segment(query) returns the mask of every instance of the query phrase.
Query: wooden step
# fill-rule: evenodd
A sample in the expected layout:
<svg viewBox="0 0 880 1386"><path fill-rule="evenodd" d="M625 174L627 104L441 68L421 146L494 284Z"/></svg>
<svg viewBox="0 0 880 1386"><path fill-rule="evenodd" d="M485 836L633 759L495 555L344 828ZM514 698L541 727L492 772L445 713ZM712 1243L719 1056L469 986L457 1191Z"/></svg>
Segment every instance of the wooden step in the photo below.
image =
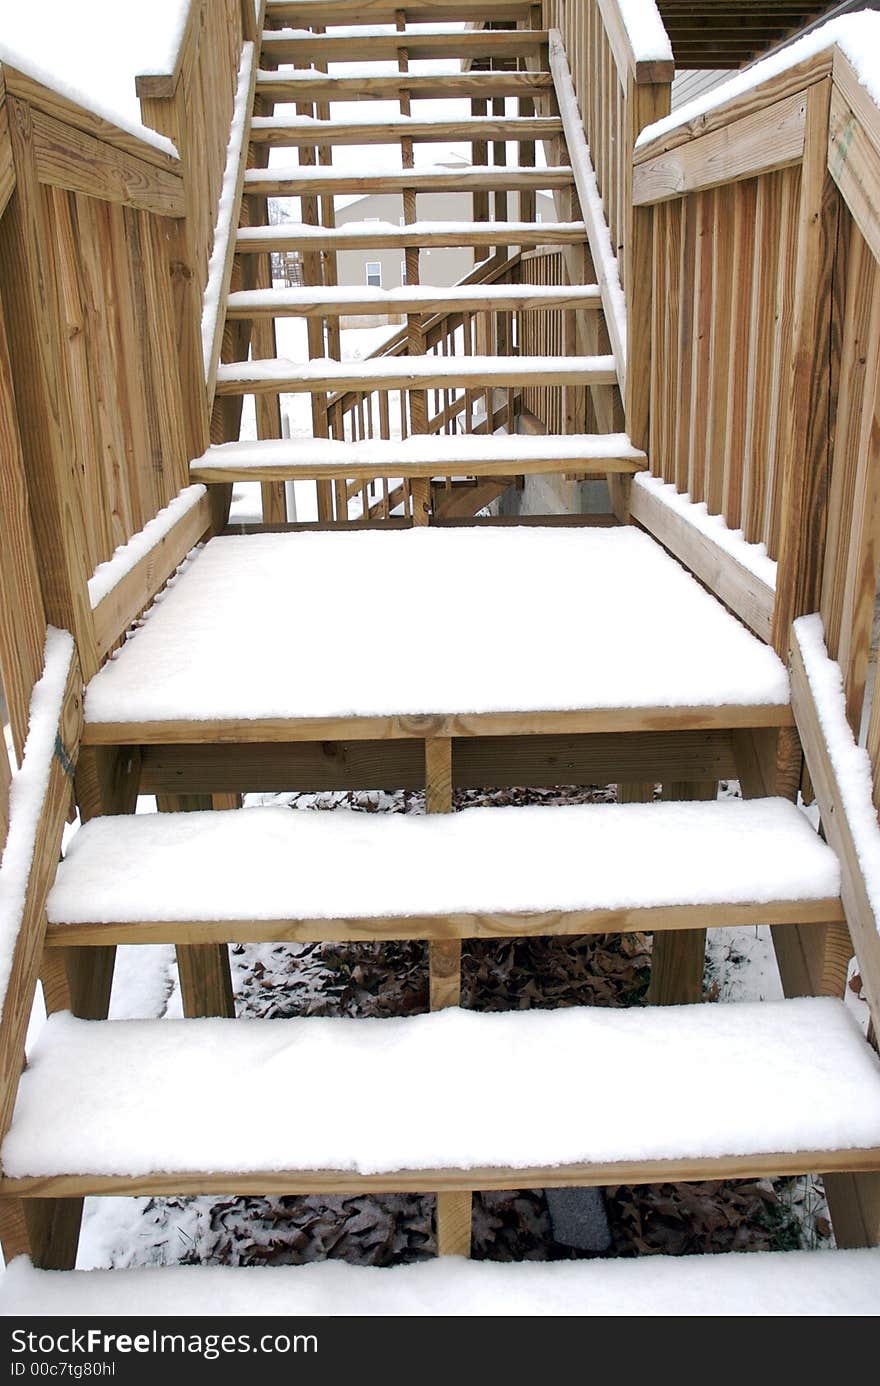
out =
<svg viewBox="0 0 880 1386"><path fill-rule="evenodd" d="M470 435L414 435L403 441L376 440L352 441L317 439L263 440L214 445L190 464L191 478L202 482L306 480L341 477L364 480L422 477L499 476L568 472L604 474L608 472L634 473L646 467L646 455L633 447L626 435Z"/></svg>
<svg viewBox="0 0 880 1386"><path fill-rule="evenodd" d="M59 946L120 943L462 938L832 922L842 920L838 859L793 804L781 799L747 801L470 809L452 814L417 815L307 812L276 808L95 818L75 833L48 900L49 943Z"/></svg>
<svg viewBox="0 0 880 1386"><path fill-rule="evenodd" d="M474 188L483 191L547 190L569 187L573 182L572 172L569 166L539 168L511 166L468 165L453 169L421 168L366 174L332 171L323 166L296 166L291 168L249 169L245 174L244 191L247 195L281 197L402 192L412 188L418 193L457 192Z"/></svg>
<svg viewBox="0 0 880 1386"><path fill-rule="evenodd" d="M408 0L404 6L384 0L267 0L266 19L269 23L291 26L395 23L402 8L408 22L517 21L528 19L534 0Z"/></svg>
<svg viewBox="0 0 880 1386"><path fill-rule="evenodd" d="M801 998L789 1001L626 1009L592 1008L480 1013L453 1008L410 1018L372 1019L81 1021L64 1012L50 1017L32 1049L9 1132L3 1143L0 1193L23 1196L334 1193L365 1190L434 1191L617 1184L880 1169L880 1062L840 1000ZM276 1101L264 1121L248 1122L229 1094L298 1092L306 1084L309 1103ZM492 1073L492 1101L467 1075ZM376 1101L382 1093L406 1093L406 1102ZM638 1074L638 1101L621 1075ZM524 1093L540 1094L540 1109L522 1097Z"/></svg>
<svg viewBox="0 0 880 1386"><path fill-rule="evenodd" d="M0 1313L13 1319L122 1316L132 1318L177 1316L213 1318L221 1305L226 1316L271 1317L288 1321L316 1316L403 1316L435 1317L631 1316L635 1304L641 1317L874 1316L878 1313L879 1248L851 1251L794 1251L580 1260L559 1263L470 1261L449 1257L387 1268L354 1266L338 1260L303 1265L243 1267L197 1265L65 1272L36 1270L24 1256L10 1264L0 1284Z"/></svg>
<svg viewBox="0 0 880 1386"><path fill-rule="evenodd" d="M547 30L516 29L512 30L462 30L434 29L424 26L419 28L390 33L363 27L340 34L310 34L295 30L264 31L261 43L261 58L279 64L293 64L304 67L317 62L336 63L354 63L396 60L402 48L410 61L456 58L467 60L484 57L513 58L533 53L548 44Z"/></svg>
<svg viewBox="0 0 880 1386"><path fill-rule="evenodd" d="M232 292L227 298L227 319L243 319L293 317L335 317L354 315L434 314L455 309L467 312L522 312L552 309L588 311L601 309L601 294L597 285L532 286L527 284L487 285L477 283L469 286L437 287L423 284L390 289L356 287L265 289Z"/></svg>
<svg viewBox="0 0 880 1386"><path fill-rule="evenodd" d="M404 137L416 143L488 142L497 141L526 143L557 138L562 134L562 121L557 117L476 117L454 120L420 120L409 116L381 121L362 121L318 120L304 117L296 120L257 116L252 119L250 133L251 143L283 147L382 144L396 144Z"/></svg>
<svg viewBox="0 0 880 1386"><path fill-rule="evenodd" d="M582 244L587 236L583 222L493 222L421 221L402 227L387 223L353 223L333 229L294 223L240 229L236 238L236 254L296 251L343 251L349 249L405 249L408 245L422 248L520 246Z"/></svg>
<svg viewBox="0 0 880 1386"><path fill-rule="evenodd" d="M539 71L433 74L411 73L326 75L306 69L280 72L259 71L255 92L271 101L289 103L342 102L356 100L397 100L404 89L412 99L444 99L475 98L490 100L506 97L529 97L549 92L554 87L550 73Z"/></svg>
<svg viewBox="0 0 880 1386"><path fill-rule="evenodd" d="M787 669L772 649L750 633L656 543L632 526L607 529L516 526L509 528L372 530L217 537L207 544L138 628L89 683L85 699L84 744L141 745L407 739L682 731L792 725ZM291 593L315 591L316 573L342 606L355 600L365 612L396 611L395 621L350 621L344 643L326 616L326 600L297 602L296 641L277 640L290 616ZM400 648L400 629L407 629L405 659Z"/></svg>
<svg viewBox="0 0 880 1386"><path fill-rule="evenodd" d="M610 356L580 357L512 357L477 356L457 357L428 356L375 358L350 363L321 360L298 363L284 358L220 364L217 374L217 395L335 391L359 391L443 388L517 387L524 384L541 385L581 386L616 383L614 359Z"/></svg>

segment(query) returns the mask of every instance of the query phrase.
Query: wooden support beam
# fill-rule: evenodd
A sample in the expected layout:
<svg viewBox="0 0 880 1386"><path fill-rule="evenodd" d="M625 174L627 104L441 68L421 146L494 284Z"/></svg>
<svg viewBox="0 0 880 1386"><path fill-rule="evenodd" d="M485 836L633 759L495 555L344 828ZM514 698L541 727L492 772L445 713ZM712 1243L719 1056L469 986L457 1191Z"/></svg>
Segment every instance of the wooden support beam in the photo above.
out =
<svg viewBox="0 0 880 1386"><path fill-rule="evenodd" d="M703 977L705 960L706 928L694 930L680 931L671 930L653 934L651 980L647 1000L651 1005L670 1005L700 1003L703 998ZM717 784L714 780L700 783L685 783L667 782L663 784L663 798L669 800L710 801L717 797Z"/></svg>
<svg viewBox="0 0 880 1386"><path fill-rule="evenodd" d="M176 953L184 1013L186 1017L234 1017L235 1009L228 950L226 943L177 943ZM173 795L157 795L157 808L159 812L174 812L179 813L211 810L214 806L210 795L177 794Z"/></svg>

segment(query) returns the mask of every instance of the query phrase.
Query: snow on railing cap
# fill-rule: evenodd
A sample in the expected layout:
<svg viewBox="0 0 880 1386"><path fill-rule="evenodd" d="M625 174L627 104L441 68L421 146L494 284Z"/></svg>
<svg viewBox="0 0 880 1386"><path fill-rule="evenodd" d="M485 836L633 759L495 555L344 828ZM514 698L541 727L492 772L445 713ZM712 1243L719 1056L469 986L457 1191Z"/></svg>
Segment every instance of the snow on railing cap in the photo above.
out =
<svg viewBox="0 0 880 1386"><path fill-rule="evenodd" d="M81 107L164 152L177 155L173 143L164 136L142 125L134 78L145 70L173 70L189 13L190 0L154 0L142 9L113 0L41 0L40 5L4 5L0 60Z"/></svg>
<svg viewBox="0 0 880 1386"><path fill-rule="evenodd" d="M880 14L869 9L832 20L793 43L737 73L728 80L677 109L672 114L645 127L636 140L636 148L640 148L735 98L759 87L762 83L834 46L839 47L850 61L860 83L880 106Z"/></svg>
<svg viewBox="0 0 880 1386"><path fill-rule="evenodd" d="M673 50L655 0L616 0L621 16L636 62L673 61Z"/></svg>

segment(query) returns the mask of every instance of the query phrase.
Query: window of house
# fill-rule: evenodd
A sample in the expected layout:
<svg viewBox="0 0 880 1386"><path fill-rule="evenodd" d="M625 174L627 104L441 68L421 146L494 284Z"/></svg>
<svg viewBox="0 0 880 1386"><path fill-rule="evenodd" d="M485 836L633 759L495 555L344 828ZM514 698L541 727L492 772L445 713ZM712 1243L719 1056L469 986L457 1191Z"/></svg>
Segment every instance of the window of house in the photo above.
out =
<svg viewBox="0 0 880 1386"><path fill-rule="evenodd" d="M381 288L382 283L381 262L366 262L366 283L368 287Z"/></svg>

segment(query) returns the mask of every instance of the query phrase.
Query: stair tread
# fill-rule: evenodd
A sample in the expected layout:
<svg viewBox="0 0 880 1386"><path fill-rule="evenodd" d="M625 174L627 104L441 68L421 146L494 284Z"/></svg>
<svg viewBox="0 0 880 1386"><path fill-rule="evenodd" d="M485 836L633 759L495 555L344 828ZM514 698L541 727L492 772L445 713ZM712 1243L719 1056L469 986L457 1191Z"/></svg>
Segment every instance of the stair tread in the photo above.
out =
<svg viewBox="0 0 880 1386"><path fill-rule="evenodd" d="M244 181L244 194L294 197L302 195L400 192L413 187L417 193L467 190L470 185L485 189L511 190L531 187L539 191L564 187L574 182L570 166L536 167L473 165L450 167L429 167L371 172L345 170L333 171L322 165L257 168L247 170Z"/></svg>
<svg viewBox="0 0 880 1386"><path fill-rule="evenodd" d="M409 306L422 304L467 307L478 301L491 304L541 307L599 305L602 301L598 284L574 285L486 284L475 283L470 285L436 286L430 284L408 285L387 289L348 285L328 287L274 288L232 291L227 298L227 311L233 315L255 310L339 306L350 313L353 305L367 305L375 312L401 312Z"/></svg>
<svg viewBox="0 0 880 1386"><path fill-rule="evenodd" d="M501 529L427 529L224 536L213 539L173 584L135 633L89 683L85 701L86 741L97 739L95 723L107 724L101 738L122 735L121 726L169 722L214 733L217 720L233 720L239 739L262 737L261 719L421 718L393 735L439 735L430 717L459 717L458 735L470 734L485 713L530 714L532 731L536 712L557 709L566 725L577 723L579 710L610 709L601 730L623 727L632 708L642 725L646 709L700 709L695 725L732 725L729 708L744 707L745 725L775 723L788 721L788 673L776 653L751 634L654 541L633 528L514 527ZM396 622L351 620L343 642L326 613L355 603L361 612L397 612ZM295 640L278 639L290 623L292 594L314 591L316 573L321 579L320 600L297 602ZM176 739L184 732L159 726L155 737ZM405 657L399 645L399 630L408 631Z"/></svg>
<svg viewBox="0 0 880 1386"><path fill-rule="evenodd" d="M455 814L420 815L306 812L274 807L213 812L95 817L74 835L47 902L49 923L162 920L309 919L469 915L603 909L649 909L656 906L820 900L838 897L841 879L836 857L793 804L780 798L748 801L471 808Z"/></svg>
<svg viewBox="0 0 880 1386"><path fill-rule="evenodd" d="M396 115L381 119L362 120L340 119L317 119L311 116L253 116L249 134L252 141L284 144L287 138L293 143L313 144L374 143L386 139L391 143L405 136L419 142L444 142L453 139L469 142L502 138L517 141L541 140L560 135L562 131L561 118L554 116L465 116L436 119L421 119L417 116Z"/></svg>
<svg viewBox="0 0 880 1386"><path fill-rule="evenodd" d="M800 998L789 1001L625 1009L585 1008L479 1013L456 1008L408 1018L356 1019L81 1021L64 1012L51 1016L34 1044L2 1155L4 1181L70 1175L131 1177L205 1172L226 1175L279 1171L336 1171L366 1178L409 1171L558 1170L699 1160L729 1168L733 1159L824 1151L827 1167L880 1159L880 1062L842 1002L834 998ZM268 1121L246 1122L229 1092L300 1092L307 1083L307 1111L296 1101L275 1103ZM467 1078L493 1074L492 1100L487 1103L484 1083ZM639 1101L620 1075L639 1074ZM540 1093L540 1121L522 1094ZM406 1093L405 1103L382 1101L386 1093ZM578 1096L588 1075L589 1097Z"/></svg>
<svg viewBox="0 0 880 1386"><path fill-rule="evenodd" d="M188 1266L65 1272L36 1270L24 1256L13 1261L0 1282L0 1312L11 1317L84 1315L301 1317L306 1316L631 1316L635 1304L642 1316L876 1316L880 1311L880 1249L846 1251L800 1251L627 1258L548 1263L471 1261L450 1257L390 1268L356 1266L337 1260L295 1266L265 1267Z"/></svg>
<svg viewBox="0 0 880 1386"><path fill-rule="evenodd" d="M236 245L239 251L249 248L262 249L266 240L279 247L307 245L317 240L341 249L350 244L371 246L377 244L404 245L418 243L441 246L467 244L467 237L479 238L482 244L487 236L496 244L520 245L526 237L534 243L573 243L585 240L586 231L584 222L507 222L443 221L422 220L403 227L391 223L365 222L330 228L293 223L283 225L242 228L237 232Z"/></svg>
<svg viewBox="0 0 880 1386"><path fill-rule="evenodd" d="M343 475L350 478L452 475L522 474L545 470L607 470L602 464L618 463L634 471L646 464L645 455L635 448L625 434L551 435L470 434L460 435L413 435L402 441L375 439L348 442L328 439L271 439L212 445L190 464L192 479L202 481L229 478L269 479L282 476L310 478Z"/></svg>
<svg viewBox="0 0 880 1386"><path fill-rule="evenodd" d="M284 357L222 363L217 370L217 394L244 393L257 386L283 393L315 390L386 389L409 388L411 382L422 381L428 388L433 381L451 387L487 382L514 387L529 379L545 384L612 384L617 380L614 356L471 356L447 357L427 354L423 356L371 357L361 361L342 362L327 358L299 362Z"/></svg>

